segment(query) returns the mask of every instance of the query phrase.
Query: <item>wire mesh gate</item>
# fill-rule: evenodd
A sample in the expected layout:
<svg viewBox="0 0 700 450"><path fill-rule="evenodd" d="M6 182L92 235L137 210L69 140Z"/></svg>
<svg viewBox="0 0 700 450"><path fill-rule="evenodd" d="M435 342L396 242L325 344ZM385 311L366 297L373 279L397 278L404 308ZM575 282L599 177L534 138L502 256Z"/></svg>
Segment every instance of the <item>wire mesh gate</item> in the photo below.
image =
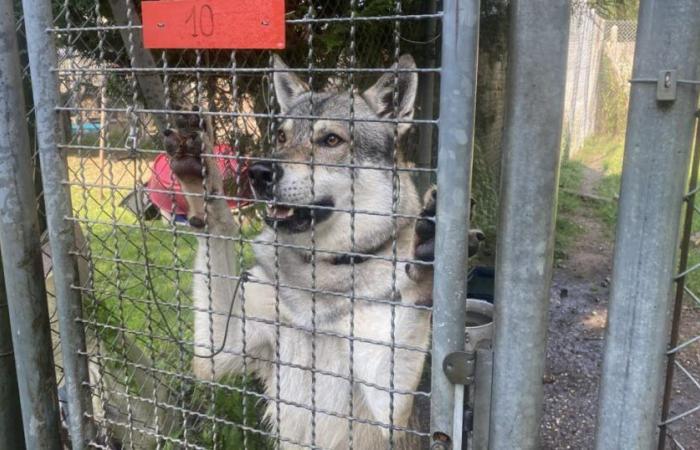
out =
<svg viewBox="0 0 700 450"><path fill-rule="evenodd" d="M32 79L42 153L45 191L56 292L65 299L59 310L63 353L55 356L67 370L65 419L74 439L82 437L97 447L269 448L372 448L386 444L399 448L414 448L428 437L429 385L419 380L429 345L434 194L422 202L410 177L430 177L434 170L405 162L418 124L422 133L435 134L437 105L421 100L422 110L414 113L417 91L441 70L430 66L440 40L435 28L444 14L419 2L387 2L379 6L350 1L320 6L305 1L289 5L286 20L293 43L281 62L267 52L225 51L142 51L138 2L53 3L33 2L24 4L29 53L48 67L33 67ZM464 185L461 212L452 216L465 227L469 192ZM458 128L468 128L469 121L459 119L467 104L457 109ZM466 240L456 246L456 258L466 258ZM457 17L456 3L446 2L445 13ZM458 168L467 180L466 151ZM454 280L463 286L451 295L463 294L465 273Z"/></svg>
<svg viewBox="0 0 700 450"><path fill-rule="evenodd" d="M698 168L700 161L700 128L696 124L695 148L691 165L688 191L684 198L684 219L681 239L678 272L675 278L676 282L669 345L667 356L665 382L660 426L661 430L658 448L664 450L667 442L677 448L692 448L700 430L697 426L692 426L693 415L700 411L700 405L693 401L700 392L697 351L693 346L700 340L700 336L696 327L700 301L696 292L696 283L693 276L700 266L691 259L690 252L694 235L694 221L698 212L696 203ZM695 114L700 118L700 110Z"/></svg>

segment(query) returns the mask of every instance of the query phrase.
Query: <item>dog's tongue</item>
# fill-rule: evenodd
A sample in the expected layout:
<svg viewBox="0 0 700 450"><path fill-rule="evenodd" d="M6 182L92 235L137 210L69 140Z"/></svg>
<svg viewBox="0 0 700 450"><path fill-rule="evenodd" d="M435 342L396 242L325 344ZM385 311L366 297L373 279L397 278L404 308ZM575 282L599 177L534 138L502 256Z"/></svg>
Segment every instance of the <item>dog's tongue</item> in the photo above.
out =
<svg viewBox="0 0 700 450"><path fill-rule="evenodd" d="M285 219L291 217L294 213L294 209L287 207L278 205L274 206L268 205L267 208L267 213L268 217L275 219Z"/></svg>

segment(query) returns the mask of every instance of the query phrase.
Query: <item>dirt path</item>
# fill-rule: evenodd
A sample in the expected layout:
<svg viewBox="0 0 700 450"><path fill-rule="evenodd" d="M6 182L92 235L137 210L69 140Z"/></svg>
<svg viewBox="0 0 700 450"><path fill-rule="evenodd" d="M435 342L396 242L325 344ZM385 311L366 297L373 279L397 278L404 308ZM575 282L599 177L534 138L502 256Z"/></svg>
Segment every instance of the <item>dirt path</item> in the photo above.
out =
<svg viewBox="0 0 700 450"><path fill-rule="evenodd" d="M599 382L600 378L612 262L612 236L596 214L594 200L583 199L580 208L568 218L581 226L581 232L567 251L568 258L558 263L554 272L549 314L544 416L541 430L543 449L593 449L594 445ZM681 414L700 405L700 345L693 345L680 353L678 360L694 379L676 370L670 416ZM671 434L682 447L667 439L666 449L700 450L700 410L669 426ZM689 301L684 304L680 343L700 335L700 309L692 307ZM600 172L588 168L584 172L580 192L588 195L595 194L595 188L601 177Z"/></svg>
<svg viewBox="0 0 700 450"><path fill-rule="evenodd" d="M604 330L606 319L612 256L612 246L604 225L599 220L589 202L594 200L583 200L580 207L570 219L581 226L582 231L568 250L568 258L557 264L554 273L550 305L545 384L545 405L542 432L543 449L593 449L598 389L602 357ZM594 188L600 178L600 173L588 169L584 174L581 193L593 194Z"/></svg>

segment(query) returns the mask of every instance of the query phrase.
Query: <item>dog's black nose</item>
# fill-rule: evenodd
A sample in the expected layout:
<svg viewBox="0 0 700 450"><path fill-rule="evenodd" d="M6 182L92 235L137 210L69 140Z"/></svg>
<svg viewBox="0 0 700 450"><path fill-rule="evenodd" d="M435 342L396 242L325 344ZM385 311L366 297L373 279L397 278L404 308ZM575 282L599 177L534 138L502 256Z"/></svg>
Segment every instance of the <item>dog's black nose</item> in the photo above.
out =
<svg viewBox="0 0 700 450"><path fill-rule="evenodd" d="M257 162L249 167L249 175L252 185L258 196L262 196L268 198L272 197L274 184L281 178L283 174L282 169L279 165L268 162Z"/></svg>

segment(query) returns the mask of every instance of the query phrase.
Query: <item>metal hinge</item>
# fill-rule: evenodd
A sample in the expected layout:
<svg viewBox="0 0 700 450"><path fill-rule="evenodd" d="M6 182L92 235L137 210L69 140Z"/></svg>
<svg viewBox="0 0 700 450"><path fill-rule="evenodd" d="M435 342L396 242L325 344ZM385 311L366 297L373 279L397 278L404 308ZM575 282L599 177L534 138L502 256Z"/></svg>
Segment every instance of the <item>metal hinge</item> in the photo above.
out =
<svg viewBox="0 0 700 450"><path fill-rule="evenodd" d="M471 351L459 351L448 354L443 361L443 370L449 381L454 384L465 385L469 385L474 381L475 363L475 352Z"/></svg>

